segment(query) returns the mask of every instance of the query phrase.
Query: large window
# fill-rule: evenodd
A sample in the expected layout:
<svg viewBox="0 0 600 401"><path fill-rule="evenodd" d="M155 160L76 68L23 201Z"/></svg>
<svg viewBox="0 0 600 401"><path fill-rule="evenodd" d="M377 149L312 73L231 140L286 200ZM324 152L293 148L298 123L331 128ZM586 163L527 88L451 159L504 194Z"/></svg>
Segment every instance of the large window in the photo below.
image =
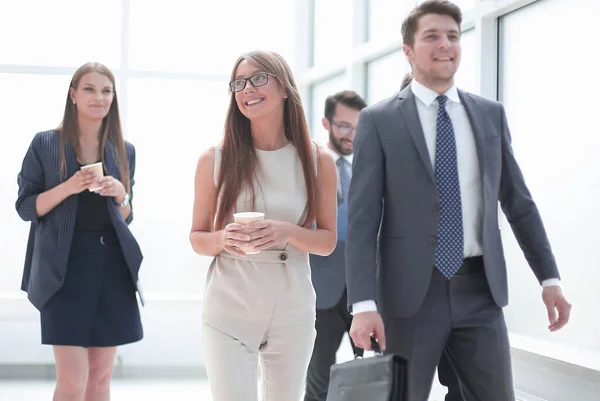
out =
<svg viewBox="0 0 600 401"><path fill-rule="evenodd" d="M315 85L311 89L311 103L310 124L311 136L316 140L325 143L328 141L328 134L322 124L322 119L324 116L325 101L327 97L340 91L349 89L347 75L340 75Z"/></svg>
<svg viewBox="0 0 600 401"><path fill-rule="evenodd" d="M415 1L411 0L398 1L382 0L368 0L368 22L367 24L369 40L375 40L390 41L402 39L401 30L401 26L404 19L410 10L414 7Z"/></svg>
<svg viewBox="0 0 600 401"><path fill-rule="evenodd" d="M477 4L477 0L452 0L452 2L460 7L463 12L468 10L472 8ZM484 1L489 1L487 0L486 0Z"/></svg>
<svg viewBox="0 0 600 401"><path fill-rule="evenodd" d="M205 272L197 255L193 252L189 243L189 234L194 195L194 175L199 156L207 148L218 143L222 137L224 120L228 102L227 81L213 82L192 80L132 79L129 86L128 119L128 138L136 144L138 168L136 172L135 203L135 223L132 227L145 254L145 263L141 276L146 289L170 293L195 293L202 292ZM165 274L167 266L171 273Z"/></svg>
<svg viewBox="0 0 600 401"><path fill-rule="evenodd" d="M417 4L422 2L422 0L399 0L395 1L385 0L366 0L368 5L368 16L367 20L368 40L386 41L401 40L401 27L402 23L410 11ZM453 2L460 7L463 12L468 10L475 6L477 0L454 0Z"/></svg>
<svg viewBox="0 0 600 401"><path fill-rule="evenodd" d="M499 97L505 106L512 133L514 151L545 223L561 273L566 294L574 306L569 327L553 334L548 333L546 314L541 303L539 286L530 271L509 229L503 230L510 276L511 304L507 310L507 319L511 330L553 340L562 340L575 345L600 350L599 324L596 318L600 295L595 286L600 282L597 227L600 217L597 200L600 193L600 168L598 162L598 151L600 144L596 120L597 108L597 95L600 91L600 81L596 79L598 68L591 55L595 52L597 17L600 13L600 3L595 0L544 0L518 10L501 19L500 44L500 76ZM527 314L521 310L525 304L531 309Z"/></svg>
<svg viewBox="0 0 600 401"><path fill-rule="evenodd" d="M0 292L17 292L20 285L29 225L21 221L14 208L17 195L17 176L20 170L23 158L35 133L57 127L60 122L65 106L70 76L13 74L0 74L0 86L3 92L0 98L0 110L4 110L0 119L0 131L4 139L4 145L0 147L0 263L3 268L0 283Z"/></svg>
<svg viewBox="0 0 600 401"><path fill-rule="evenodd" d="M80 65L88 61L99 61L115 69L121 62L121 51L122 47L121 36L122 9L120 0L104 0L102 4L79 0L29 0L27 1L3 2L0 9L0 64L33 65L41 65L63 67L71 67Z"/></svg>
<svg viewBox="0 0 600 401"><path fill-rule="evenodd" d="M200 154L221 139L229 97L227 85L233 63L242 52L257 49L277 51L295 68L295 26L293 1L266 0L252 6L242 0L211 3L210 8L200 1L184 0L147 2L140 0L106 0L101 5L87 0L61 0L51 1L34 0L23 2L3 2L0 6L0 36L12 40L0 40L0 66L1 108L0 131L11 138L7 146L0 147L0 253L4 269L0 292L17 292L20 284L29 225L20 221L14 209L17 190L16 178L29 143L36 132L56 127L61 120L71 75L77 67L88 61L99 61L111 68L117 77L117 89L126 139L135 145L137 152L135 198L135 218L131 228L138 240L145 256L140 275L146 295L165 293L198 296L202 293L204 277L209 260L193 254L188 237L191 223L195 168ZM267 16L269 23L256 23L260 18Z"/></svg>
<svg viewBox="0 0 600 401"><path fill-rule="evenodd" d="M367 64L367 99L368 105L391 96L400 89L403 78L406 73L410 71L410 66L401 50L399 50L378 59L372 61Z"/></svg>
<svg viewBox="0 0 600 401"><path fill-rule="evenodd" d="M463 32L461 37L462 57L460 65L455 77L456 84L459 88L472 93L478 93L477 76L477 55L475 29L471 29L471 30Z"/></svg>
<svg viewBox="0 0 600 401"><path fill-rule="evenodd" d="M237 57L244 52L257 49L278 51L292 66L294 62L293 35L295 20L288 16L292 14L293 6L292 1L266 0L253 4L240 0L210 2L210 6L205 2L189 0L177 0L153 2L142 0L131 0L131 68L142 70L171 71L212 74L224 74L228 76ZM257 23L262 18L268 16L268 23Z"/></svg>
<svg viewBox="0 0 600 401"><path fill-rule="evenodd" d="M314 0L313 41L313 65L319 66L339 63L348 53L352 46L352 21L350 15L350 8L348 5L348 0Z"/></svg>

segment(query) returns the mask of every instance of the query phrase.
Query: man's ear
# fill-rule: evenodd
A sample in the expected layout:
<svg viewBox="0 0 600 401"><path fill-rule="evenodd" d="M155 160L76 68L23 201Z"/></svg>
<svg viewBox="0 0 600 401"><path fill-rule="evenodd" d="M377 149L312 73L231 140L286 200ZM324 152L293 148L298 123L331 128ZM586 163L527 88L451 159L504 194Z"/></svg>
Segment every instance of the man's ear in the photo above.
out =
<svg viewBox="0 0 600 401"><path fill-rule="evenodd" d="M403 52L405 55L409 60L410 63L410 59L412 56L413 52L412 48L408 45L404 44L403 47Z"/></svg>

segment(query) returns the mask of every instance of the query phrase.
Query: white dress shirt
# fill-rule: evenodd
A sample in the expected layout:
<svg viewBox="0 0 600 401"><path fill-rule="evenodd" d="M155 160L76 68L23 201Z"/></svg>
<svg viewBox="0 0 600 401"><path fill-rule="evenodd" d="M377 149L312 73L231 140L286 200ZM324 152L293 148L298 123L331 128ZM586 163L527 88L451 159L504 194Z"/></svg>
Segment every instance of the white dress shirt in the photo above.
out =
<svg viewBox="0 0 600 401"><path fill-rule="evenodd" d="M448 99L446 103L446 109L451 119L455 134L458 170L462 207L464 243L464 258L483 255L482 243L483 199L482 184L478 157L474 134L465 108L458 95L458 88L454 85L445 92ZM437 100L439 94L414 80L410 86L416 98L417 109L425 140L433 169L435 170L437 119L439 104ZM369 311L376 311L376 304L372 299L353 304L353 314ZM560 281L556 278L542 281L542 286L558 285Z"/></svg>
<svg viewBox="0 0 600 401"><path fill-rule="evenodd" d="M353 154L346 155L342 156L340 155L329 146L329 144L327 144L322 147L325 147L332 156L334 159L334 161L336 164L338 159L343 158L348 162L351 167L353 159Z"/></svg>

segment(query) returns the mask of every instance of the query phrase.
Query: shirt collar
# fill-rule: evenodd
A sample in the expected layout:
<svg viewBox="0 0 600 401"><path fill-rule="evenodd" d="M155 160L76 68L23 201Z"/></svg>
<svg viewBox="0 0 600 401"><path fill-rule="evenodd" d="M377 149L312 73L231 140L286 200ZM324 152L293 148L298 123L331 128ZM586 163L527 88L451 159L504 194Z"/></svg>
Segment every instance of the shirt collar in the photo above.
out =
<svg viewBox="0 0 600 401"><path fill-rule="evenodd" d="M411 88L415 96L428 108L437 98L439 94L415 80L412 81ZM460 99L458 95L458 91L456 86L454 83L444 94L450 100L457 103L460 103Z"/></svg>
<svg viewBox="0 0 600 401"><path fill-rule="evenodd" d="M327 143L324 147L327 149L332 156L335 162L337 163L337 162L340 158L344 158L351 166L352 164L353 158L353 154L342 156L333 150L331 148Z"/></svg>

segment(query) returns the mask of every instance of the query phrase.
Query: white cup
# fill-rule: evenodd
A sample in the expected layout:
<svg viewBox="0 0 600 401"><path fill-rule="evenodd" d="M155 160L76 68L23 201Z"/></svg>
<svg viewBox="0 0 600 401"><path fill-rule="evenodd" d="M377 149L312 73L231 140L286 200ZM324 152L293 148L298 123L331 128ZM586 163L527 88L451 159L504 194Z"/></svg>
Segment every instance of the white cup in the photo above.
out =
<svg viewBox="0 0 600 401"><path fill-rule="evenodd" d="M247 224L258 221L264 220L265 216L265 213L259 212L241 212L239 213L234 213L233 215L235 223L242 224ZM252 247L239 247L240 250L246 254L257 254L261 252L256 250ZM249 234L258 230L245 229L247 230L241 230L242 233Z"/></svg>
<svg viewBox="0 0 600 401"><path fill-rule="evenodd" d="M102 162L96 162L98 163L89 164L81 167L82 171L84 169L90 169L94 171L96 175L97 180L103 177L103 171ZM104 187L100 186L97 182L95 187L93 184L89 187L89 191L91 192L99 190L100 190Z"/></svg>

